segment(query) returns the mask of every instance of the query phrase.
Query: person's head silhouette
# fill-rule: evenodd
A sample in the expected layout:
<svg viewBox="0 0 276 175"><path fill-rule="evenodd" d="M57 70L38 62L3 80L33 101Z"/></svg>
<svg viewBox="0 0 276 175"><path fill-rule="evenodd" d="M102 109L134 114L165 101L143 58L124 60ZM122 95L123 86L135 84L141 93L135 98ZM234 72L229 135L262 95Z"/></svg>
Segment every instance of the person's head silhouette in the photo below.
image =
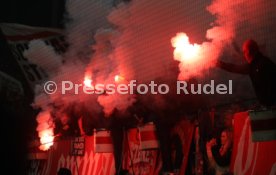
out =
<svg viewBox="0 0 276 175"><path fill-rule="evenodd" d="M71 169L65 168L60 168L57 174L58 175L72 175L71 171L69 170Z"/></svg>
<svg viewBox="0 0 276 175"><path fill-rule="evenodd" d="M248 40L244 41L242 49L243 49L243 52L245 60L249 63L251 63L255 57L260 51L259 52L259 47L256 41L255 41L251 39L246 39Z"/></svg>

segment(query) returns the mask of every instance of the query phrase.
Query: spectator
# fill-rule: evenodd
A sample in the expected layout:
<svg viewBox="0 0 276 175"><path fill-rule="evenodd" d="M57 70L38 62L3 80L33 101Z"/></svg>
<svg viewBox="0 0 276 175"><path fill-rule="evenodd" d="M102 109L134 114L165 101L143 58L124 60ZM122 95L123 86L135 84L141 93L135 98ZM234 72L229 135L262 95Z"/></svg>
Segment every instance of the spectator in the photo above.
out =
<svg viewBox="0 0 276 175"><path fill-rule="evenodd" d="M224 129L221 134L220 143L217 143L216 139L214 138L207 142L206 147L207 154L209 162L209 166L211 170L215 170L215 174L217 175L221 175L229 173L229 167L231 158L232 148L232 133L228 130Z"/></svg>
<svg viewBox="0 0 276 175"><path fill-rule="evenodd" d="M67 168L60 168L58 172L57 171L57 175L72 175L71 170Z"/></svg>

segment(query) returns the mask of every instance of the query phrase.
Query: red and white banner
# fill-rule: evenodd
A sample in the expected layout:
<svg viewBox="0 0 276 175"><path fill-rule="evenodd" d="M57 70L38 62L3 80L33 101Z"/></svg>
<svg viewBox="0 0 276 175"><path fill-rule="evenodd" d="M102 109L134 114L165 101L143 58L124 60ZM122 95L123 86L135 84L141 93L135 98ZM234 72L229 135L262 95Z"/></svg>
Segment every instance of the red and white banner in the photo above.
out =
<svg viewBox="0 0 276 175"><path fill-rule="evenodd" d="M156 128L152 121L149 123L145 124L144 126L140 126L139 129L140 145L140 149L143 150L151 149L155 149L159 148L159 143L156 134Z"/></svg>
<svg viewBox="0 0 276 175"><path fill-rule="evenodd" d="M70 169L74 175L108 175L115 174L115 168L113 154L111 153L96 153L92 150L94 150L94 136L85 136L85 151L84 156L74 156L70 154L71 150L70 146L72 141L71 139L58 141L54 144L48 152L48 160L30 160L30 165L28 175L56 175L60 167L64 167Z"/></svg>
<svg viewBox="0 0 276 175"><path fill-rule="evenodd" d="M234 133L233 137L234 141L230 170L236 175L276 175L276 140L272 141L252 142L252 134L250 122L249 113L247 112L243 112L235 114L234 119Z"/></svg>
<svg viewBox="0 0 276 175"><path fill-rule="evenodd" d="M95 138L94 142L95 144L94 148L94 152L99 153L113 153L113 147L111 135L110 131L104 129L102 130L94 130L94 137L95 135L94 140Z"/></svg>
<svg viewBox="0 0 276 175"><path fill-rule="evenodd" d="M30 157L29 171L28 175L54 175L58 172L59 168L64 167L70 169L74 175L110 175L115 174L115 165L113 153L97 153L94 151L95 147L96 134L93 136L84 136L85 150L83 156L72 155L72 150L71 146L74 139L56 141L49 151L43 153L47 153L46 159L39 159L35 157ZM130 174L151 175L158 175L162 165L161 157L159 149L141 150L140 145L139 128L134 128L127 131L127 139L125 139L124 148L123 147L124 155L123 168L129 170ZM178 134L182 143L182 149L184 156L181 167L180 174L185 174L191 142L193 137L194 125L188 121L181 121L174 129L173 134Z"/></svg>
<svg viewBox="0 0 276 175"><path fill-rule="evenodd" d="M125 150L125 162L124 168L128 169L130 173L135 174L145 175L149 175L158 174L159 168L157 167L161 167L160 160L159 162L158 156L159 152L157 148L153 149L143 150L141 148L141 142L139 130L138 128L128 129L127 134L128 141L126 147L124 148L129 150ZM145 146L148 148L151 146Z"/></svg>

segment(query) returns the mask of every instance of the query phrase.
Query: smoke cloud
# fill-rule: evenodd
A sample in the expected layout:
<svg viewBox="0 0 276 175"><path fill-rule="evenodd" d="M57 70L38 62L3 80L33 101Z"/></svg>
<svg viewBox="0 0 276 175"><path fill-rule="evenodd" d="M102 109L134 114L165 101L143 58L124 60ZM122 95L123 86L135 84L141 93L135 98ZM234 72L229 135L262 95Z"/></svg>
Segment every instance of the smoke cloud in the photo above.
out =
<svg viewBox="0 0 276 175"><path fill-rule="evenodd" d="M206 97L190 97L176 96L171 93L165 96L143 96L142 104L157 111L164 109L174 111L183 106L188 109L193 105L200 108L200 104L207 100L213 105L230 101L234 99L245 99L255 97L248 77L228 73L214 67L217 59L222 59L226 61L240 64L244 63L238 50L244 40L248 38L253 38L261 45L265 54L275 59L276 34L275 27L275 12L276 2L272 0L265 1L257 0L238 0L234 1L224 0L202 1L186 0L176 0L172 1L162 0L133 0L128 3L122 3L113 8L112 0L104 1L90 0L78 1L68 0L67 5L67 15L66 36L70 46L67 51L62 57L54 54L52 49L38 41L32 42L26 56L32 58L32 61L42 66L49 75L49 79L58 82L65 80L82 83L85 77L91 78L94 83L110 83L115 82L114 78L120 75L126 84L131 80L135 80L139 83L148 83L152 80L172 85L177 79L184 80L196 79L199 83L207 82L212 78L222 83L233 79L233 96ZM50 96L38 93L35 103L44 110L54 110L47 107L60 100L66 107L73 103L80 107L84 111L77 113L94 119L104 114L108 117L115 109L125 111L137 100L135 96L125 95L101 95L69 94L65 96L57 93ZM179 59L174 59L174 49L171 44L172 39L179 33L185 33L189 39L189 43L193 45L197 44L200 48L197 57L198 62L188 63ZM37 49L38 45L44 49ZM234 42L238 47L233 47Z"/></svg>
<svg viewBox="0 0 276 175"><path fill-rule="evenodd" d="M243 41L249 38L256 40L259 44L263 53L271 58L275 62L276 55L273 51L275 48L275 38L276 32L272 29L276 27L275 19L276 15L273 9L275 8L276 2L271 0L267 1L255 0L251 1L241 0L234 1L220 0L214 0L206 9L216 18L211 27L206 33L206 38L213 40L210 44L219 52L216 59L220 59L237 64L245 64L241 51L241 48ZM226 99L230 101L234 99L232 98L245 99L255 98L251 83L248 77L233 74L218 70L213 70L211 76L223 81L230 79L232 79L234 84L234 94Z"/></svg>

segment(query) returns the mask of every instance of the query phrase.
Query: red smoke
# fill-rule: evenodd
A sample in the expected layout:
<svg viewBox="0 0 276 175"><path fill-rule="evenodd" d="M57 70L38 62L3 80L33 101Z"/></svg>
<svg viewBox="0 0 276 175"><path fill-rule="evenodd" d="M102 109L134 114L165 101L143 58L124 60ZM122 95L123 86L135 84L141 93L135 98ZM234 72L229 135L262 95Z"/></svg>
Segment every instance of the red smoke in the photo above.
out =
<svg viewBox="0 0 276 175"><path fill-rule="evenodd" d="M128 4L121 4L112 10L110 1L100 2L86 0L82 1L68 1L67 8L71 22L66 25L67 38L70 45L69 49L63 57L53 54L53 49L44 50L49 46L39 44L42 48L37 48L31 44L27 58L31 57L49 73L49 79L58 83L62 80L68 80L81 84L85 76L86 85L91 84L90 79L95 83L106 83L133 80L142 83L146 83L152 80L159 80L164 83L178 79L185 80L195 77L197 79L208 78L206 74L213 68L216 61L224 52L226 47L229 52L234 51L229 45L234 39L240 44L245 38L254 36L263 43L269 42L268 47L269 54L275 53L275 37L275 20L275 1L247 0L213 0L209 6L208 1L180 0L169 1L165 0L133 0ZM69 94L65 96L59 93L48 95L43 94L41 90L37 93L35 104L43 109L40 115L49 114L53 110L50 106L57 100L61 100L65 107L73 102L85 106L87 115L92 118L103 111L107 117L116 109L124 111L128 109L137 99L133 96L116 94L112 95L101 95ZM177 99L160 96L153 96L143 101L143 105L150 106L157 111L162 108L170 107L171 111L176 111ZM183 38L178 46L175 38L173 46L177 49L173 52L171 40L178 33L186 33L177 35ZM57 58L54 66L47 62L48 58ZM43 50L52 54L42 54L47 58L38 59ZM244 80L234 77L238 83L243 84ZM226 74L220 72L221 79L225 79ZM169 103L167 99L176 100ZM107 19L113 24L108 24ZM269 12L264 13L264 9Z"/></svg>

